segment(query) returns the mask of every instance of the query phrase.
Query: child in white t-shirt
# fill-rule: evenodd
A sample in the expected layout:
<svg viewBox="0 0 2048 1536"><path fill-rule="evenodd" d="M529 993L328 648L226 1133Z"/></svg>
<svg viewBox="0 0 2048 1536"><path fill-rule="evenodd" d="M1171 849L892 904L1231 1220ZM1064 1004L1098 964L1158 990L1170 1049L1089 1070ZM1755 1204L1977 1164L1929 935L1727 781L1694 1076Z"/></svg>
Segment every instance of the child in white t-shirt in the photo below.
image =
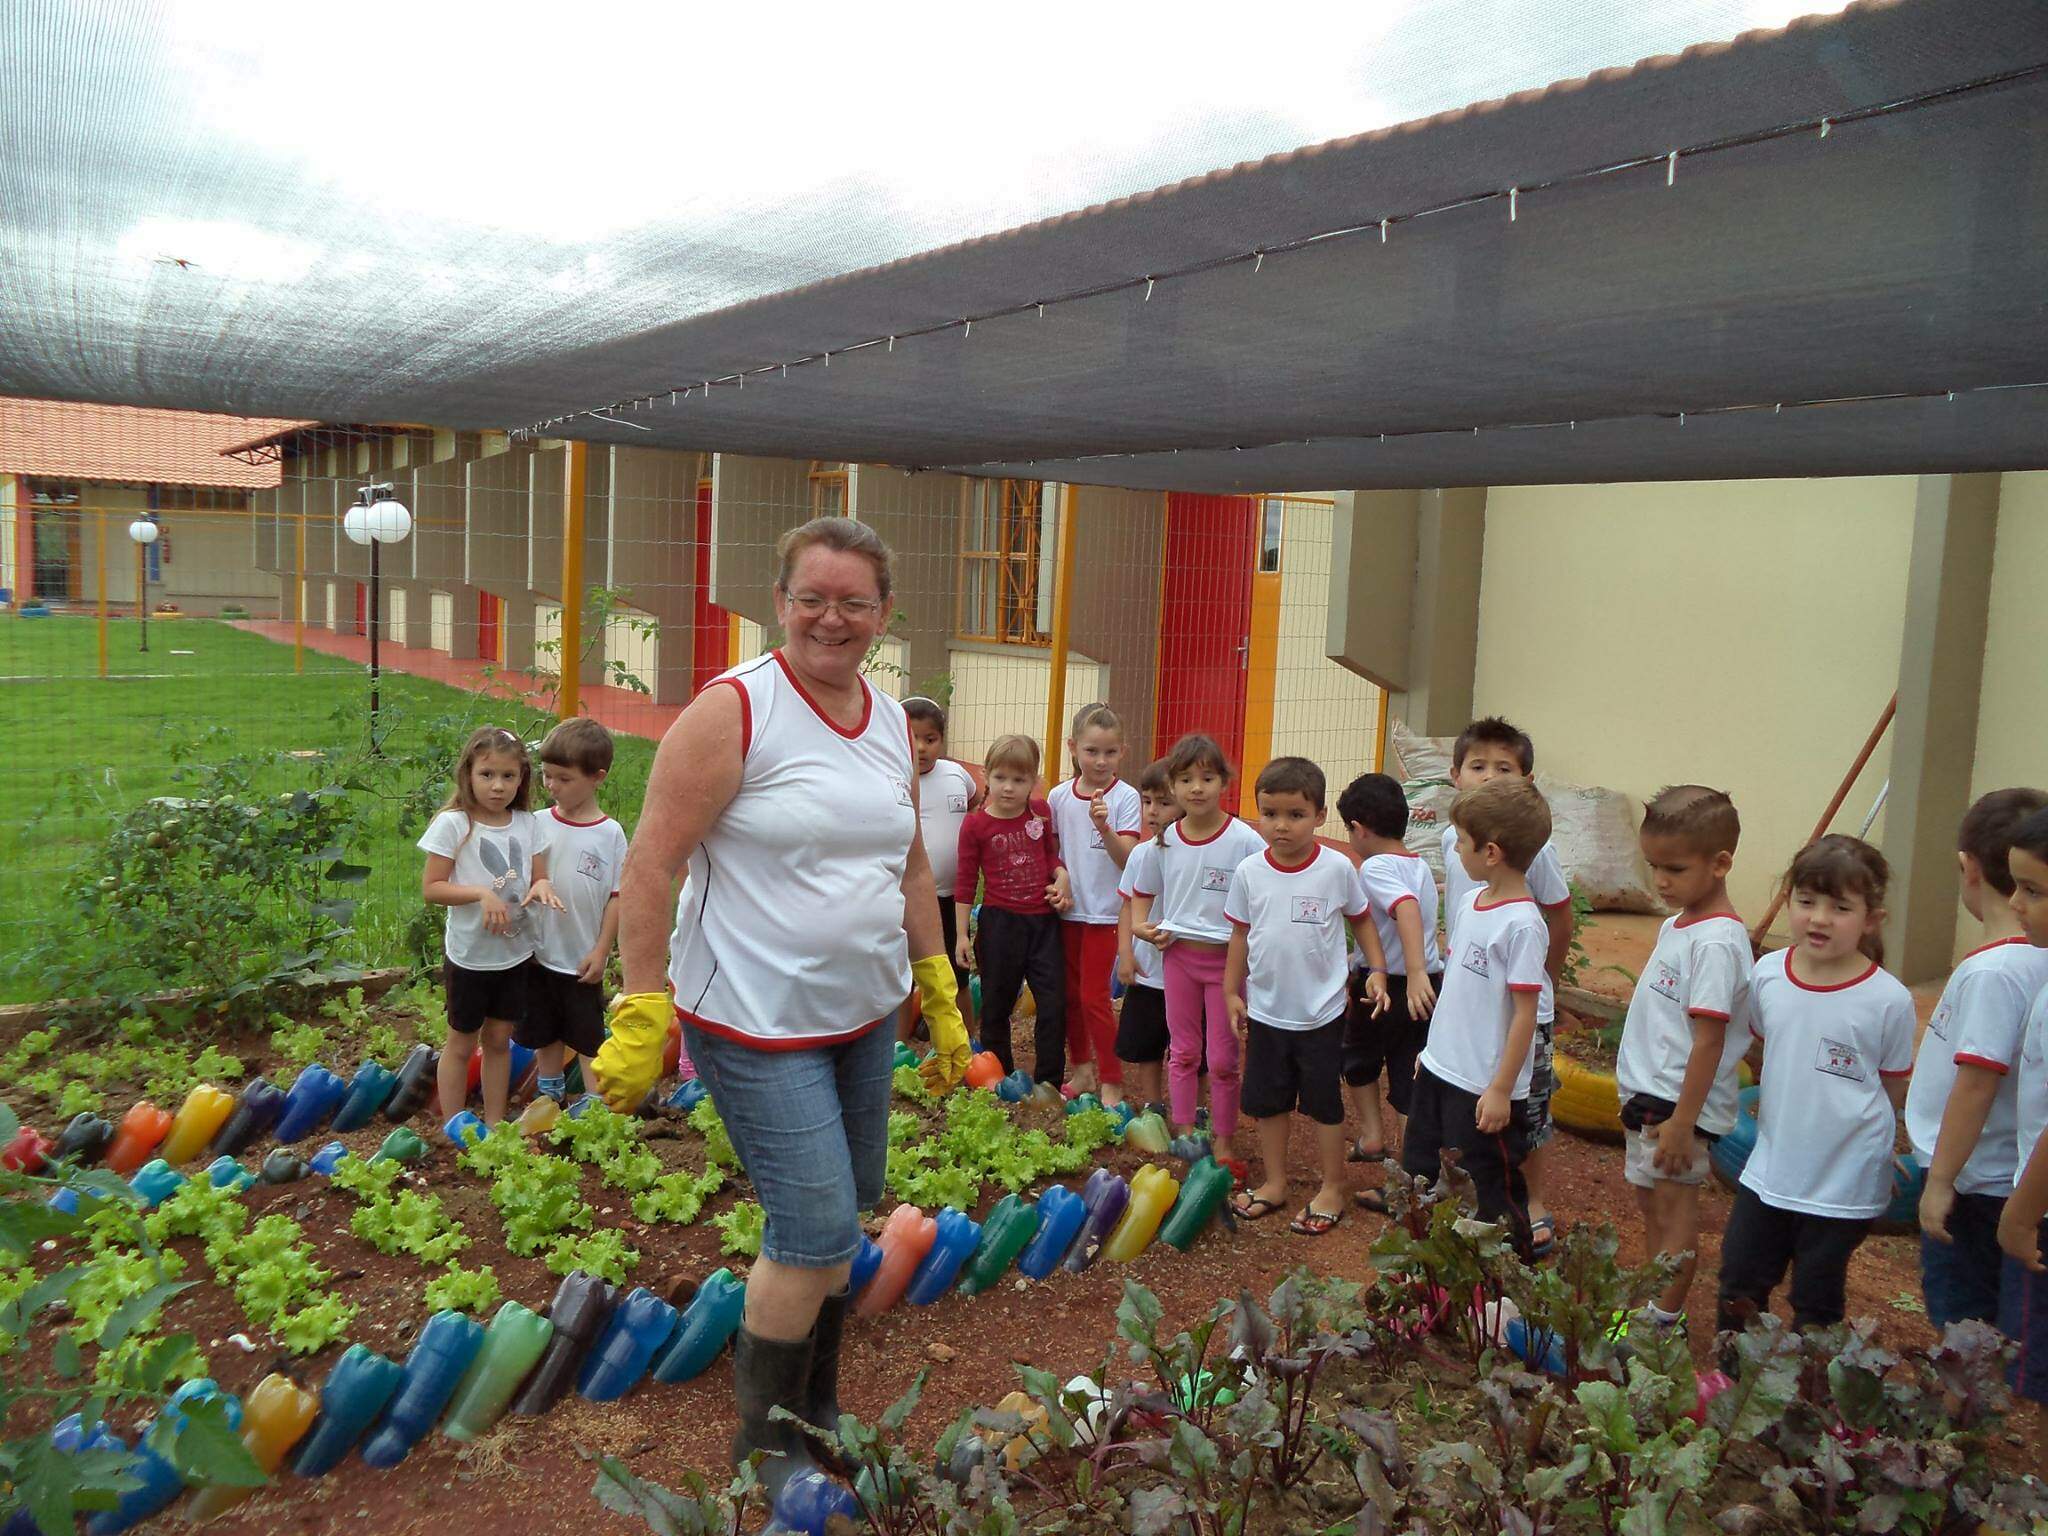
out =
<svg viewBox="0 0 2048 1536"><path fill-rule="evenodd" d="M484 1120L493 1126L503 1117L509 1093L509 1046L528 1009L536 924L526 910L534 904L561 909L549 883L547 827L530 810L531 766L524 743L510 731L486 727L472 733L458 758L451 795L417 844L428 855L422 882L423 899L449 909L444 935L444 971L450 1032L439 1058L437 1080L442 1115L449 1118L464 1108L469 1062L481 1043Z"/></svg>
<svg viewBox="0 0 2048 1536"><path fill-rule="evenodd" d="M2042 988L2030 1009L2018 1059L2015 1150L2018 1174L2000 1219L1998 1236L2005 1258L2001 1280L1999 1329L2021 1346L2011 1377L2016 1391L2034 1402L2048 1404L2048 987ZM2012 833L2008 865L2014 888L2010 902L2034 951L2048 951L2048 809L2029 815Z"/></svg>
<svg viewBox="0 0 2048 1536"><path fill-rule="evenodd" d="M1246 1049L1242 1108L1257 1123L1265 1179L1233 1206L1241 1219L1257 1220L1288 1205L1287 1147L1296 1110L1315 1123L1322 1184L1289 1225L1301 1236L1323 1236L1340 1223L1346 1208L1343 1095L1341 1090L1346 992L1346 924L1367 956L1375 1011L1387 1008L1384 957L1349 859L1315 839L1325 814L1325 779L1320 767L1301 757L1271 759L1256 780L1255 792L1266 849L1241 861L1231 876L1223 910L1231 925L1223 990L1234 1032Z"/></svg>
<svg viewBox="0 0 2048 1536"><path fill-rule="evenodd" d="M1701 785L1667 787L1645 806L1639 843L1660 897L1676 914L1659 929L1655 948L1630 1001L1618 1056L1617 1077L1627 1139L1623 1177L1634 1188L1650 1251L1679 1261L1671 1281L1646 1311L1661 1326L1683 1326L1685 1303L1696 1268L1700 1192L1710 1170L1708 1147L1736 1123L1741 1060L1748 1046L1751 951L1748 933L1727 898L1726 881L1739 839L1739 817L1728 795Z"/></svg>
<svg viewBox="0 0 2048 1536"><path fill-rule="evenodd" d="M971 775L962 764L946 756L947 711L931 698L916 696L903 701L919 778L918 801L923 842L932 868L947 956L954 957L958 947L958 917L954 890L960 828L980 794ZM956 986L963 1022L971 1038L977 1035L968 974L955 963ZM907 1005L900 1015L898 1036L907 1040L915 1028L911 1011Z"/></svg>
<svg viewBox="0 0 2048 1536"><path fill-rule="evenodd" d="M1531 1256L1532 1238L1522 1166L1528 1150L1528 1103L1532 1075L1537 999L1543 987L1547 932L1530 893L1525 871L1550 836L1551 818L1544 800L1526 780L1509 774L1460 793L1451 808L1455 855L1473 886L1455 915L1452 944L1426 1045L1420 1055L1401 1159L1407 1173L1433 1179L1440 1173L1442 1151L1453 1148L1474 1181L1480 1217L1504 1225L1519 1254Z"/></svg>
<svg viewBox="0 0 2048 1536"><path fill-rule="evenodd" d="M1162 956L1154 945L1135 938L1131 931L1133 901L1126 877L1119 890L1121 905L1118 928L1118 978L1125 989L1118 1015L1116 1054L1122 1067L1125 1092L1133 1103L1142 1106L1165 1102L1164 1063L1169 1044ZM1173 797L1163 758L1150 764L1139 777L1143 840L1156 839L1182 812Z"/></svg>
<svg viewBox="0 0 2048 1536"><path fill-rule="evenodd" d="M1547 1199L1547 1147L1554 1134L1549 1105L1555 1082L1552 1060L1556 982L1570 947L1574 923L1571 892L1553 843L1547 840L1527 869L1527 884L1547 931L1545 975L1537 1003L1534 1061L1527 1107L1530 1149L1523 1169L1537 1257L1547 1255L1554 1242L1554 1222ZM1501 717L1487 717L1471 722L1455 739L1452 756L1452 782L1461 791L1501 777L1532 779L1534 747L1529 735ZM1454 853L1455 828L1447 826L1443 835L1446 932L1455 951L1455 922L1474 886Z"/></svg>
<svg viewBox="0 0 2048 1536"><path fill-rule="evenodd" d="M1071 904L1061 912L1068 1053L1074 1091L1096 1090L1105 1106L1122 1102L1121 1068L1115 1053L1116 1018L1110 994L1116 958L1123 872L1139 837L1141 810L1137 791L1116 776L1125 749L1121 720L1106 703L1092 702L1075 712L1066 746L1073 776L1052 788L1047 799L1071 880Z"/></svg>
<svg viewBox="0 0 2048 1536"><path fill-rule="evenodd" d="M1828 834L1801 850L1787 876L1790 945L1757 961L1752 973L1751 1031L1762 1044L1758 1131L1723 1238L1716 1331L1741 1330L1752 1313L1764 1311L1789 1267L1793 1327L1802 1331L1840 1321L1846 1309L1846 1268L1853 1253L1892 1197L1897 1120L1911 1069L1916 1017L1910 992L1881 968L1880 928L1890 869L1880 852L1858 838Z"/></svg>
<svg viewBox="0 0 2048 1536"><path fill-rule="evenodd" d="M1932 1327L1967 1318L1997 1322L2003 1262L1996 1231L2017 1172L2017 1104L2020 1049L2032 1000L2048 983L2048 950L2030 946L2011 900L2015 889L2009 862L2014 832L2028 816L2048 805L2048 792L2018 787L1991 792L1971 805L1957 831L1962 904L1981 924L1983 941L1956 965L1922 1037L1906 1100L1905 1118L1915 1157L1928 1171L1920 1207L1923 1295Z"/></svg>

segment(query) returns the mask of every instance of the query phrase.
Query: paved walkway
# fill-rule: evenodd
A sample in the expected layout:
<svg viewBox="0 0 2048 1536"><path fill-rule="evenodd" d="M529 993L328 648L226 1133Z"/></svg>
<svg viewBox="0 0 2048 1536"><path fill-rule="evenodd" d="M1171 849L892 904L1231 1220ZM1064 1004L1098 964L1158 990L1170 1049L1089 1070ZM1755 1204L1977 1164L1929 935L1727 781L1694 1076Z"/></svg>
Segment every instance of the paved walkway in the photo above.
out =
<svg viewBox="0 0 2048 1536"><path fill-rule="evenodd" d="M438 650L414 648L386 640L379 645L380 668L437 681L469 692L511 698L544 699L550 688L524 675L479 661L453 659ZM615 732L658 741L680 712L680 705L662 705L632 690L585 683L579 690L582 712ZM303 636L306 648L368 666L369 657L368 637L307 626ZM234 627L289 646L293 641L293 625L284 621L235 620Z"/></svg>

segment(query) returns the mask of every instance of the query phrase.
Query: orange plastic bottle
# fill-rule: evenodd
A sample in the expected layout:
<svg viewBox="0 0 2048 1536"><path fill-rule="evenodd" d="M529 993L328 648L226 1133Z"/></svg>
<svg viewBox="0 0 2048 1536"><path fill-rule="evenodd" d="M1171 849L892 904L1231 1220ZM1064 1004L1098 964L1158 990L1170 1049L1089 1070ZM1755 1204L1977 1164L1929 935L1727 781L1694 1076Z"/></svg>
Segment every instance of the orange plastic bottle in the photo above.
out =
<svg viewBox="0 0 2048 1536"><path fill-rule="evenodd" d="M235 1101L232 1095L210 1084L199 1084L192 1088L174 1119L158 1153L167 1163L176 1166L193 1160L206 1148L234 1108Z"/></svg>
<svg viewBox="0 0 2048 1536"><path fill-rule="evenodd" d="M971 1089L992 1088L1003 1079L1004 1073L999 1059L991 1052L983 1052L971 1057L964 1074L964 1084Z"/></svg>
<svg viewBox="0 0 2048 1536"><path fill-rule="evenodd" d="M936 1235L936 1221L911 1205L902 1203L889 1217L879 1242L883 1256L873 1278L858 1297L857 1310L862 1317L876 1315L894 1306L903 1294L916 1269L931 1247Z"/></svg>
<svg viewBox="0 0 2048 1536"><path fill-rule="evenodd" d="M123 1117L103 1163L109 1170L124 1178L131 1175L152 1156L169 1131L173 1122L173 1116L146 1100L136 1103Z"/></svg>
<svg viewBox="0 0 2048 1536"><path fill-rule="evenodd" d="M245 1399L242 1438L245 1447L265 1473L275 1473L289 1451L308 1431L318 1414L318 1397L282 1374L273 1373L263 1378ZM212 1485L196 1492L188 1509L188 1519L195 1524L211 1520L244 1501L257 1490L250 1487Z"/></svg>

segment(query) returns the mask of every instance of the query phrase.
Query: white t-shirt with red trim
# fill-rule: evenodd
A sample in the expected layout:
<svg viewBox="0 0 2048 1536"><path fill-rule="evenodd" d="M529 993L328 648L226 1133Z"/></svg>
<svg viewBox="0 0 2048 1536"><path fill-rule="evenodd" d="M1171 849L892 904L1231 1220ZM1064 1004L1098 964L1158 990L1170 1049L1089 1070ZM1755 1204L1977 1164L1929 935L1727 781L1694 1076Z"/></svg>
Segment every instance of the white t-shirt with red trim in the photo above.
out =
<svg viewBox="0 0 2048 1536"><path fill-rule="evenodd" d="M1753 962L1748 932L1735 914L1716 914L1691 920L1675 917L1662 924L1652 953L1631 997L1618 1054L1616 1077L1623 1100L1644 1093L1677 1103L1694 1043L1695 1015L1718 1019L1727 1026L1716 1074L1695 1124L1701 1133L1718 1136L1732 1130L1737 1117L1740 1063L1750 1044L1750 985Z"/></svg>
<svg viewBox="0 0 2048 1536"><path fill-rule="evenodd" d="M960 763L942 757L919 780L919 815L925 849L934 877L935 888L942 899L952 899L958 865L958 840L974 791L973 779Z"/></svg>
<svg viewBox="0 0 2048 1536"><path fill-rule="evenodd" d="M539 907L529 909L538 920L539 935L535 953L541 964L551 971L574 976L600 937L606 905L616 896L629 842L617 820L602 815L590 822L571 822L552 807L543 816L549 836L550 883L565 909L559 912Z"/></svg>
<svg viewBox="0 0 2048 1536"><path fill-rule="evenodd" d="M1455 934L1421 1062L1440 1079L1474 1095L1486 1093L1505 1054L1514 1011L1514 994L1541 992L1549 936L1535 902L1525 897L1483 906L1484 885L1470 888L1457 915ZM1511 1099L1525 1100L1530 1092L1534 1039L1518 1068Z"/></svg>
<svg viewBox="0 0 2048 1536"><path fill-rule="evenodd" d="M1150 921L1180 938L1218 944L1228 941L1231 928L1223 910L1232 875L1245 859L1265 852L1265 839L1246 822L1227 816L1216 831L1197 843L1187 839L1178 820L1166 827L1161 839L1146 839L1134 850L1126 869L1125 887L1135 895L1153 897Z"/></svg>
<svg viewBox="0 0 2048 1536"><path fill-rule="evenodd" d="M1882 1079L1910 1074L1917 1020L1910 992L1874 962L1855 979L1821 988L1802 981L1789 967L1792 950L1779 950L1756 962L1752 972L1752 1029L1764 1047L1756 1142L1740 1182L1773 1207L1818 1216L1865 1219L1882 1214L1892 1196L1892 1151L1897 1121Z"/></svg>
<svg viewBox="0 0 2048 1536"><path fill-rule="evenodd" d="M2043 986L2031 1003L2020 1050L2015 1103L2017 1130L2015 1142L2016 1170L2024 1172L2038 1143L2048 1132L2048 986Z"/></svg>
<svg viewBox="0 0 2048 1536"><path fill-rule="evenodd" d="M2010 1196L2016 1177L2018 1062L2030 1007L2048 980L2048 949L2033 948L2020 936L1978 947L1957 964L1922 1035L1905 1106L1905 1117L1915 1156L1924 1166L1932 1163L1947 1102L1963 1062L1998 1073L2000 1081L1975 1148L1954 1181L1958 1193Z"/></svg>
<svg viewBox="0 0 2048 1536"><path fill-rule="evenodd" d="M1162 956L1155 946L1133 935L1131 941L1134 964L1134 985L1141 985L1164 990ZM1126 882L1119 891L1120 900L1128 903L1132 895L1127 883L1130 864L1137 862L1135 849L1125 871Z"/></svg>
<svg viewBox="0 0 2048 1536"><path fill-rule="evenodd" d="M1318 1028L1342 1017L1346 1002L1346 922L1368 910L1349 860L1332 848L1317 845L1307 862L1291 868L1280 864L1269 848L1242 860L1232 875L1223 908L1228 922L1247 931L1246 1007L1251 1018L1273 1028L1298 1031Z"/></svg>
<svg viewBox="0 0 2048 1536"><path fill-rule="evenodd" d="M1054 786L1047 798L1068 872L1073 905L1061 916L1066 920L1100 925L1117 923L1121 908L1119 892L1123 874L1104 846L1103 838L1090 813L1094 796L1082 792L1077 776ZM1137 790L1118 779L1102 792L1107 798L1110 826L1116 833L1136 838L1142 835L1142 802Z"/></svg>
<svg viewBox="0 0 2048 1536"><path fill-rule="evenodd" d="M1456 952L1454 925L1470 894L1483 888L1483 883L1470 880L1456 851L1457 829L1454 824L1445 826L1442 838L1442 860L1445 871L1445 929L1452 953ZM1534 902L1545 911L1571 904L1571 891L1552 841L1546 841L1525 874ZM1553 1022L1555 1005L1554 986L1547 972L1538 998L1538 1022Z"/></svg>
<svg viewBox="0 0 2048 1536"><path fill-rule="evenodd" d="M1366 856L1355 873L1361 896L1369 906L1386 957L1388 974L1405 977L1409 973L1406 952L1400 938L1394 911L1404 902L1414 902L1420 919L1426 972L1433 975L1442 971L1443 962L1437 939L1436 914L1438 895L1434 879L1423 857L1413 853L1383 853ZM1361 951L1352 957L1359 966L1364 965Z"/></svg>

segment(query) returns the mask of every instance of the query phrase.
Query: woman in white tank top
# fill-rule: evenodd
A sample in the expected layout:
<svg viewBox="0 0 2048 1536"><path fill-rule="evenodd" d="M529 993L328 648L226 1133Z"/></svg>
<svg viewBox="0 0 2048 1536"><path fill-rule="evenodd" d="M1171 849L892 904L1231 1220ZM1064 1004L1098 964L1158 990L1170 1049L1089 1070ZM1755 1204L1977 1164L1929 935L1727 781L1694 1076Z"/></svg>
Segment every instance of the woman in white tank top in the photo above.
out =
<svg viewBox="0 0 2048 1536"><path fill-rule="evenodd" d="M635 1102L656 1079L670 1017L676 1018L766 1214L762 1253L751 1271L734 1361L740 1423L734 1459L763 1449L762 1479L772 1490L812 1463L805 1440L769 1414L777 1404L823 1427L837 1424L837 1365L850 1261L860 1246L858 1214L883 1196L895 1032L876 1025L896 1012L915 981L935 1049L923 1071L938 1090L958 1083L969 1054L918 821L917 777L903 708L863 679L859 668L889 615L890 552L870 528L846 518L819 518L783 536L774 605L786 638L781 649L732 669L701 690L662 740L620 888L624 990L594 1069L615 1108ZM665 991L661 940L671 934L668 892L685 863L689 873L674 915Z"/></svg>

